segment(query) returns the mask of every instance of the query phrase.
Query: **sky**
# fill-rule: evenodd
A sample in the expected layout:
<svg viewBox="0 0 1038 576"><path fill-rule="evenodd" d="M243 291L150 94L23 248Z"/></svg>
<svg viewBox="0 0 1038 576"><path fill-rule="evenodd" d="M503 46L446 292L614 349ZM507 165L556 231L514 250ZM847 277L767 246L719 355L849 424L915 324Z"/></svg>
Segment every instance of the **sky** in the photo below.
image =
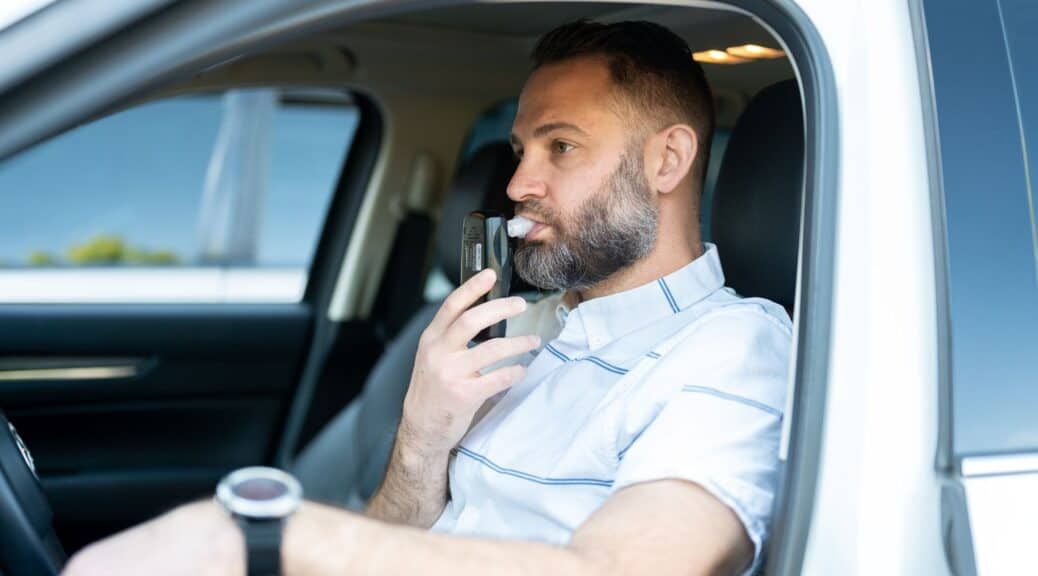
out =
<svg viewBox="0 0 1038 576"><path fill-rule="evenodd" d="M71 246L102 234L120 235L131 244L149 250L172 250L188 263L198 255L198 220L205 176L221 119L221 100L216 97L183 97L137 107L73 130L0 164L0 265L23 265L30 253L40 250L62 256ZM271 165L258 249L259 265L308 266L331 194L358 120L353 107L280 107L274 118L271 145Z"/></svg>

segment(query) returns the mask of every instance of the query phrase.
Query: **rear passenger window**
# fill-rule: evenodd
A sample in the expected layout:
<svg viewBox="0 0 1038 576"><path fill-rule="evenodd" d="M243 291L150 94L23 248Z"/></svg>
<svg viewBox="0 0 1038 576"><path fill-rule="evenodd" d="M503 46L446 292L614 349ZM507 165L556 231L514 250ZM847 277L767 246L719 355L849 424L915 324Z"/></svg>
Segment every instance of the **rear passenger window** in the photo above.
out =
<svg viewBox="0 0 1038 576"><path fill-rule="evenodd" d="M950 314L953 442L956 457L1038 451L1038 384L1038 228L1035 221L1034 171L1038 164L1038 39L1033 35L1038 23L1038 6L1027 0L963 1L951 3L933 1L927 4L927 26L930 38L946 217ZM976 42L963 42L964 32L975 36Z"/></svg>
<svg viewBox="0 0 1038 576"><path fill-rule="evenodd" d="M336 91L257 88L170 98L140 105L79 127L0 164L0 191L18 191L0 195L0 302L289 302L301 300L318 237L360 117L348 94Z"/></svg>

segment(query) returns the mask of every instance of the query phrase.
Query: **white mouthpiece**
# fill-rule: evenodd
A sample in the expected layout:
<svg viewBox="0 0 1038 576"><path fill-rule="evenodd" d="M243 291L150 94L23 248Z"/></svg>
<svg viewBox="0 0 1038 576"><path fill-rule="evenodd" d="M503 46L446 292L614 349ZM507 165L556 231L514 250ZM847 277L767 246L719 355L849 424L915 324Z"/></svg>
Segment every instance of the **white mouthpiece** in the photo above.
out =
<svg viewBox="0 0 1038 576"><path fill-rule="evenodd" d="M521 216L517 216L506 222L508 236L518 238L522 238L526 236L535 224L534 222Z"/></svg>

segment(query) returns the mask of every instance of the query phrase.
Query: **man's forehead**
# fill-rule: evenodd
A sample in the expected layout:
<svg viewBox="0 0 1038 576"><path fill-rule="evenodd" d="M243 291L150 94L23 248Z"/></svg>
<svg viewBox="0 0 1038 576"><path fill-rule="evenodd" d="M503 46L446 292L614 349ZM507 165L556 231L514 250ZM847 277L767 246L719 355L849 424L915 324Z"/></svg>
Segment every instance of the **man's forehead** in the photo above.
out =
<svg viewBox="0 0 1038 576"><path fill-rule="evenodd" d="M556 125L560 128L572 127L586 132L593 129L610 115L614 116L613 109L608 103L609 91L613 88L607 65L596 59L583 58L542 67L532 73L520 95L518 110L512 133L522 138L536 137L535 131L547 125Z"/></svg>

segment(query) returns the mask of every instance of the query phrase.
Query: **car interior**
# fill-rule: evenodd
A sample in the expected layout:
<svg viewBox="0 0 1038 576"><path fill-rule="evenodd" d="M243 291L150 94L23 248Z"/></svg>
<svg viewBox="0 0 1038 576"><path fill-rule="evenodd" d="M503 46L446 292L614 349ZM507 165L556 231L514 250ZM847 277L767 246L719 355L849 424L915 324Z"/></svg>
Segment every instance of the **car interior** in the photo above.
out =
<svg viewBox="0 0 1038 576"><path fill-rule="evenodd" d="M219 477L238 466L265 464L288 468L300 478L307 498L360 510L378 486L387 463L420 334L460 274L461 217L479 208L512 212L504 190L517 162L507 141L516 98L530 69L529 53L540 34L578 17L601 21L648 20L665 25L686 39L694 52L722 51L702 64L714 94L717 124L701 211L704 238L718 246L728 285L744 295L772 298L796 317L804 173L805 135L801 89L791 58L730 58L724 49L752 44L783 50L784 42L752 15L731 9L626 3L467 4L401 9L285 35L212 62L186 64L165 81L80 119L83 125L144 104L180 96L254 87L313 88L338 90L360 114L356 134L341 164L300 302L220 304L0 304L0 349L7 358L0 367L0 406L31 452L39 482L22 472L16 490L0 482L0 496L34 512L0 518L7 544L0 547L0 574L56 573L65 557L85 545L190 500L210 496ZM2 375L32 368L83 365L129 366L132 371L79 382L55 376L26 379ZM540 297L515 277L512 292ZM13 452L0 435L0 457ZM5 471L20 465L0 459Z"/></svg>

